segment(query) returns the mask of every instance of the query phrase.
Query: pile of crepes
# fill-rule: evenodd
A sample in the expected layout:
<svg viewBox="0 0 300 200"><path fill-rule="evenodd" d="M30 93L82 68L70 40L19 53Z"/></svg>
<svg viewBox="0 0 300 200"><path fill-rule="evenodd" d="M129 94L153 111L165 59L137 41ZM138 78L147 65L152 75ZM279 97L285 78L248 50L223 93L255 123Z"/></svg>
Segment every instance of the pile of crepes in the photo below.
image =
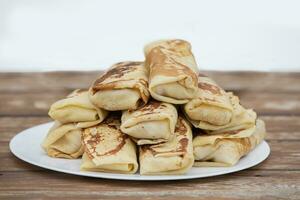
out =
<svg viewBox="0 0 300 200"><path fill-rule="evenodd" d="M191 46L187 41L175 39L158 41L149 44L144 48L145 56L145 62L121 62L112 66L93 83L88 90L77 90L65 98L54 103L50 108L49 115L55 120L55 124L50 130L42 145L47 154L52 157L74 159L82 157L81 170L120 173L136 173L138 169L142 175L165 174L185 174L191 167L230 166L235 165L241 157L245 156L263 140L266 132L264 122L260 120L252 109L246 109L241 105L237 96L230 92L226 92L210 78L200 73L191 50Z"/></svg>

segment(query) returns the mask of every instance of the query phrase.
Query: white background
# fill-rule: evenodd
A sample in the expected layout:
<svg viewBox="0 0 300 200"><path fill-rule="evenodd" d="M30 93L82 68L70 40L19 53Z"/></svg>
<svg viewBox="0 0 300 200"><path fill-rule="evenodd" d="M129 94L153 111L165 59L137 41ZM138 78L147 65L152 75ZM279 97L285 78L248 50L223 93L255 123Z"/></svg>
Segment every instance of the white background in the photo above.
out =
<svg viewBox="0 0 300 200"><path fill-rule="evenodd" d="M0 71L38 71L61 70L98 70L103 69L116 62L124 60L143 60L143 45L151 40L170 38L180 38L188 40L192 43L194 54L201 69L212 70L251 70L274 71L300 71L300 1L288 1L261 0L241 1L226 0L220 1L180 0L110 0L104 1L84 0L0 0Z"/></svg>

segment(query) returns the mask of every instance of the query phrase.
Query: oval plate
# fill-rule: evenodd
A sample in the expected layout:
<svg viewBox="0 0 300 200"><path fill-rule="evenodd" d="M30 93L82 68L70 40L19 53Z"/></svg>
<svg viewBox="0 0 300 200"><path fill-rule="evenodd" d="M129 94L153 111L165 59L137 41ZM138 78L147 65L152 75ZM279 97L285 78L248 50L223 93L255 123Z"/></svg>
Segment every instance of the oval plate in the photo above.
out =
<svg viewBox="0 0 300 200"><path fill-rule="evenodd" d="M140 175L139 173L133 174L120 174L112 173L92 172L80 171L81 159L75 159L73 160L57 158L52 158L46 155L46 154L41 147L41 144L53 122L50 122L33 127L25 130L16 135L10 142L10 149L13 154L20 159L31 164L44 168L60 172L82 176L111 179L128 180L158 181L163 180L177 180L201 178L215 176L240 171L249 168L258 164L265 160L270 155L270 146L264 141L246 156L241 159L237 165L230 167L194 167L187 173L183 175L169 175L147 176Z"/></svg>

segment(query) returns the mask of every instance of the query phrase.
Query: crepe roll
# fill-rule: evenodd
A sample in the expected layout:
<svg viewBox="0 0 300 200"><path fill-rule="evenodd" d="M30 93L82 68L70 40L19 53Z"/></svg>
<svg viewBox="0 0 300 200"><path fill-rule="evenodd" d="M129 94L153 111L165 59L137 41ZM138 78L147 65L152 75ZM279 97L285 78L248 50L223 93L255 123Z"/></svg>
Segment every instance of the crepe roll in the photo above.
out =
<svg viewBox="0 0 300 200"><path fill-rule="evenodd" d="M177 121L177 110L172 104L151 100L148 104L134 111L123 111L122 118L121 131L131 136L138 145L149 144L154 144L164 142L174 135L175 126Z"/></svg>
<svg viewBox="0 0 300 200"><path fill-rule="evenodd" d="M62 123L79 122L85 127L95 125L103 121L107 114L107 111L97 107L92 104L89 99L87 90L76 90L66 97L68 98L60 100L51 105L48 115L53 119L58 121Z"/></svg>
<svg viewBox="0 0 300 200"><path fill-rule="evenodd" d="M166 102L174 104L182 104L186 103L191 99L195 97L197 90L197 82L198 78L197 76L198 70L196 62L193 55L191 51L191 45L187 41L176 39L172 40L163 40L154 42L147 45L144 49L146 60L146 66L150 72L149 79L149 90L153 98L157 100Z"/></svg>
<svg viewBox="0 0 300 200"><path fill-rule="evenodd" d="M221 126L230 123L233 117L233 107L230 100L230 96L210 78L204 75L200 74L198 81L198 89L196 98L190 101L184 105L184 111L189 118L197 121L207 123L212 125Z"/></svg>
<svg viewBox="0 0 300 200"><path fill-rule="evenodd" d="M136 146L127 135L121 132L120 127L120 121L117 117L113 116L109 116L105 121L100 124L96 126L85 129L82 136L84 147L84 152L81 166L81 170L86 171L95 171L108 172L121 173L132 174L136 172L138 168L137 158L136 153Z"/></svg>
<svg viewBox="0 0 300 200"><path fill-rule="evenodd" d="M242 129L234 131L229 131L225 133L217 135L212 135L202 134L195 137L193 141L194 152L195 162L194 166L212 167L223 166L232 166L236 164L240 159L242 157L249 153L253 149L265 138L266 132L265 125L262 120L258 119L255 126L247 129Z"/></svg>
<svg viewBox="0 0 300 200"><path fill-rule="evenodd" d="M181 117L179 117L176 125L174 137L167 142L158 144L150 145L142 145L139 149L140 173L143 175L172 174L183 174L187 172L192 166L194 162L192 142L192 133L190 125Z"/></svg>
<svg viewBox="0 0 300 200"><path fill-rule="evenodd" d="M208 133L216 132L217 131L222 132L232 130L237 130L243 128L243 129L251 127L254 125L257 117L256 113L251 109L246 109L240 105L239 98L231 93L227 93L229 96L231 104L233 108L233 111L232 116L230 122L224 125L220 125L214 124L204 121L191 119L187 113L185 112L186 115L189 120L194 126L194 127L199 128L204 130ZM213 101L215 100L210 100Z"/></svg>
<svg viewBox="0 0 300 200"><path fill-rule="evenodd" d="M49 156L59 158L63 158L74 159L80 157L83 153L83 147L81 142L81 138L82 128L77 127L76 123L61 124L57 120L51 129L50 129L48 134L44 140L42 144L43 149L44 149Z"/></svg>
<svg viewBox="0 0 300 200"><path fill-rule="evenodd" d="M97 106L106 110L112 111L123 110L133 110L141 106L146 104L150 95L147 88L148 86L148 73L145 67L143 62L121 62L114 65L98 78L90 88L90 93L89 97L93 104Z"/></svg>

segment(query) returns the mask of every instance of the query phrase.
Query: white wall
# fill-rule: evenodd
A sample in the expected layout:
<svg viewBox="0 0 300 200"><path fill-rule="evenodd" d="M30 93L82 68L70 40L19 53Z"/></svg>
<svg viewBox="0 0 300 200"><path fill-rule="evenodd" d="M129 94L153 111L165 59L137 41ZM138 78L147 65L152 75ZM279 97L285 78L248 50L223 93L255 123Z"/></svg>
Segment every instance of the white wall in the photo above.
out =
<svg viewBox="0 0 300 200"><path fill-rule="evenodd" d="M167 38L182 38L191 42L193 46L193 51L200 67L207 70L270 70L283 71L287 70L300 71L300 1L253 0L249 1L241 1L225 0L221 1L179 0L153 0L149 1L135 0L109 0L105 1L87 0L0 0L0 71L37 71L60 70L93 70L103 69L115 62L123 60L143 60L143 44L156 39Z"/></svg>

